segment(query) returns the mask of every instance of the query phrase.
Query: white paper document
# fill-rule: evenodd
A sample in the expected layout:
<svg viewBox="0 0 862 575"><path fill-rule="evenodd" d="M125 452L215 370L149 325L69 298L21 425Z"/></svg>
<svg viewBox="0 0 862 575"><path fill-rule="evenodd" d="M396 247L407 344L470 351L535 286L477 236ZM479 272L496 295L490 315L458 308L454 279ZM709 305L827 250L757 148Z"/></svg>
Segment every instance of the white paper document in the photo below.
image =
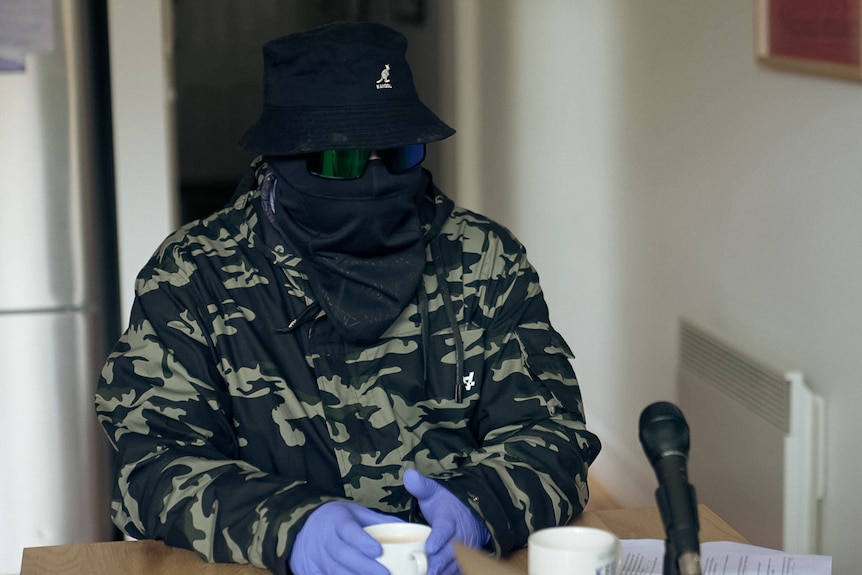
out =
<svg viewBox="0 0 862 575"><path fill-rule="evenodd" d="M700 544L701 558L702 575L832 575L832 558L828 556L814 555L796 555L761 547L729 542L708 542ZM629 539L621 541L623 554L622 575L662 575L665 541L652 539Z"/></svg>

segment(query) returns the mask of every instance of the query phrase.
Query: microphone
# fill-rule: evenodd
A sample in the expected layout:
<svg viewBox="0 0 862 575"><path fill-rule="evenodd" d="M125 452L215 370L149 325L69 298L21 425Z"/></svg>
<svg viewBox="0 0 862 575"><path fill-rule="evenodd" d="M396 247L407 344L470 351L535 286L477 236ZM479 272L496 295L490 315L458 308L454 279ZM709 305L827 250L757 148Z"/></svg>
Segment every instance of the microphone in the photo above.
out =
<svg viewBox="0 0 862 575"><path fill-rule="evenodd" d="M666 402L656 402L645 408L641 414L639 424L639 438L645 453L655 472L659 486L656 492L656 499L667 536L664 561L664 575L702 575L700 557L698 533L699 527L697 507L694 488L688 483L686 467L690 441L689 428L681 411L676 405Z"/></svg>

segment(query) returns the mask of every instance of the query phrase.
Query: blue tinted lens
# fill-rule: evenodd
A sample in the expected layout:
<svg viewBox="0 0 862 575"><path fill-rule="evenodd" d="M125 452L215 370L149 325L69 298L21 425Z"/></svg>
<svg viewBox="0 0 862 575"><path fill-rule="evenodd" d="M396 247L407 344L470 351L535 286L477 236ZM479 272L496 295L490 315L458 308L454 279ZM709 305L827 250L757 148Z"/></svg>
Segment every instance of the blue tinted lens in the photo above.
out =
<svg viewBox="0 0 862 575"><path fill-rule="evenodd" d="M408 170L418 165L425 159L426 151L425 144L417 144L382 150L378 152L391 173L400 173Z"/></svg>

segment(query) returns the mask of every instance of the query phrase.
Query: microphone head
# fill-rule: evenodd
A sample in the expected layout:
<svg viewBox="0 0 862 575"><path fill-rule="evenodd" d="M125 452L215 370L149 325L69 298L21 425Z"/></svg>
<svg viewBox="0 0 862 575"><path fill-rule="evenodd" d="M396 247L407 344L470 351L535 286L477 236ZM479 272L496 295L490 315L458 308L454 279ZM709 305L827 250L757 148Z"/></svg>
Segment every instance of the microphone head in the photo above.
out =
<svg viewBox="0 0 862 575"><path fill-rule="evenodd" d="M641 414L639 422L639 438L645 453L651 463L666 455L680 455L687 459L690 445L690 434L688 425L680 409L674 404L667 402L656 402L645 408Z"/></svg>

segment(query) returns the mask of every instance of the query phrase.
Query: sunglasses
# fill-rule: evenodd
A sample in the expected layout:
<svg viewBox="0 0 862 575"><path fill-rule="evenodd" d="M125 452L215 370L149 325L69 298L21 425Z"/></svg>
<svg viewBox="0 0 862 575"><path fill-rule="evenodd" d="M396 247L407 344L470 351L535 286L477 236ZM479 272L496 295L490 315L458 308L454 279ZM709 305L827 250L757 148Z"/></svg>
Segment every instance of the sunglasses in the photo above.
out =
<svg viewBox="0 0 862 575"><path fill-rule="evenodd" d="M383 161L390 173L397 174L402 173L418 165L424 160L426 152L425 144L417 144L379 150L348 149L344 150L329 150L308 154L307 165L308 171L313 175L328 179L356 179L362 176L367 166L372 152L376 152L377 156Z"/></svg>

